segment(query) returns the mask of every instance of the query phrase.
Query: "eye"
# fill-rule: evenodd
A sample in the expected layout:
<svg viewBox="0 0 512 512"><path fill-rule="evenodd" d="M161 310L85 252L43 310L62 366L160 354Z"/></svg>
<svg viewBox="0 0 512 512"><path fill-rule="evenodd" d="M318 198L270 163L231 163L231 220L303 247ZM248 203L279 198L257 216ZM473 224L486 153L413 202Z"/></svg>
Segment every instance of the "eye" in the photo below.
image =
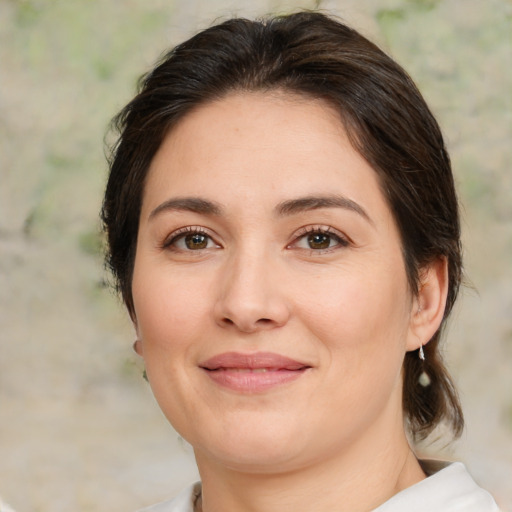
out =
<svg viewBox="0 0 512 512"><path fill-rule="evenodd" d="M171 235L164 244L164 248L166 248L178 251L198 251L208 249L217 248L220 246L215 243L211 236L202 229L195 227L187 227L179 230Z"/></svg>
<svg viewBox="0 0 512 512"><path fill-rule="evenodd" d="M185 247L190 250L206 249L211 241L208 236L202 233L193 233L195 234L190 234L182 236L177 242L182 242Z"/></svg>
<svg viewBox="0 0 512 512"><path fill-rule="evenodd" d="M326 249L332 246L335 241L331 235L324 233L316 233L310 234L305 237L307 241L307 245L312 249Z"/></svg>
<svg viewBox="0 0 512 512"><path fill-rule="evenodd" d="M349 241L340 234L332 232L330 228L311 227L297 237L294 243L288 247L294 248L305 249L313 251L323 251L340 247L345 247L349 245Z"/></svg>

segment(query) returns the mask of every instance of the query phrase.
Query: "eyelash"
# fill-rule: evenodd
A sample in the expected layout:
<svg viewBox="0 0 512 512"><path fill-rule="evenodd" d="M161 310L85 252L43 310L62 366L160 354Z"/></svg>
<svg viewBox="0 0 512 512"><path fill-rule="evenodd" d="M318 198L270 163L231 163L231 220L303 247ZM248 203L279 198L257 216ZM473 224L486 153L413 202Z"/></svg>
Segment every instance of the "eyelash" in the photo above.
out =
<svg viewBox="0 0 512 512"><path fill-rule="evenodd" d="M304 250L308 250L313 255L318 255L334 251L340 248L347 247L351 244L350 240L339 232L334 231L332 227L328 226L312 225L314 226L307 226L303 228L296 234L292 243L287 246L287 248L292 249L303 239L308 236L315 234L326 235L335 241L337 245L323 249L305 248L301 248Z"/></svg>
<svg viewBox="0 0 512 512"><path fill-rule="evenodd" d="M161 245L161 249L166 249L178 251L197 252L191 249L187 251L184 249L180 249L175 246L176 243L184 238L188 235L202 235L208 238L213 243L218 246L218 245L208 231L200 226L188 226L181 228L174 232L168 237L164 241Z"/></svg>
<svg viewBox="0 0 512 512"><path fill-rule="evenodd" d="M349 246L351 242L345 236L338 232L334 232L330 226L324 226L315 225L302 228L294 237L294 241L285 248L290 249L300 249L309 251L313 255L318 255L333 251L340 248ZM201 250L208 249L208 247L196 249L197 250L179 248L174 244L183 239L188 235L203 235L208 239L206 243L213 242L218 248L219 246L209 232L200 226L186 226L175 231L162 243L161 248L177 251L191 252L200 252ZM330 240L334 240L336 245L323 248L304 248L297 247L298 243L304 238L316 234L328 236Z"/></svg>

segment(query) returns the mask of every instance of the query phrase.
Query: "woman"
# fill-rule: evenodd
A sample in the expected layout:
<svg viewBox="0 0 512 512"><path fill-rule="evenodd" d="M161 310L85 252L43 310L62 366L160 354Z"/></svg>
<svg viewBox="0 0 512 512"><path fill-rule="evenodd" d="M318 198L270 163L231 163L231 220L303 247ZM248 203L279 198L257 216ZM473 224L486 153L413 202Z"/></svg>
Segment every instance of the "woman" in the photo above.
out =
<svg viewBox="0 0 512 512"><path fill-rule="evenodd" d="M173 500L150 508L155 511L411 511L497 511L491 497L474 483L462 465L418 460L410 443L424 438L443 421L458 435L464 428L458 397L438 352L441 331L455 301L462 276L458 209L449 159L437 123L408 75L377 47L341 23L318 13L300 13L256 22L234 19L207 29L171 51L143 81L139 93L116 118L121 137L114 151L102 214L109 245L109 262L137 332L136 351L143 357L148 378L159 405L173 426L193 446L202 482Z"/></svg>

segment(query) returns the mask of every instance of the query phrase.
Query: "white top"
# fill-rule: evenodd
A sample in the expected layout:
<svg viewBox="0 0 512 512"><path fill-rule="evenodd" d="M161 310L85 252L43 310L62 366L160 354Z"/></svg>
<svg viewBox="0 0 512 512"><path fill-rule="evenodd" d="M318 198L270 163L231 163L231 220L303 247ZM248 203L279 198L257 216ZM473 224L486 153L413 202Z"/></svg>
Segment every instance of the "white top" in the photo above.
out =
<svg viewBox="0 0 512 512"><path fill-rule="evenodd" d="M8 505L4 502L2 500L0 496L0 512L14 512L14 510Z"/></svg>
<svg viewBox="0 0 512 512"><path fill-rule="evenodd" d="M476 484L462 463L448 463L436 461L421 461L421 465L428 476L427 478L397 494L377 508L372 512L500 512L491 495ZM201 492L201 485L199 482L183 490L175 499L152 506L138 512L194 512L194 505Z"/></svg>

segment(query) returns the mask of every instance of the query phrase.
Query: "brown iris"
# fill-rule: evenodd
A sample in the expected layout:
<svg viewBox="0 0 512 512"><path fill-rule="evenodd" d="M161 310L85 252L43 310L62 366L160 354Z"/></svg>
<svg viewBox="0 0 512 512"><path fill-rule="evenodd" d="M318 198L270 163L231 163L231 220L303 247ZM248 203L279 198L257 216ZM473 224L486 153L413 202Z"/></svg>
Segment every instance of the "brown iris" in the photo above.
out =
<svg viewBox="0 0 512 512"><path fill-rule="evenodd" d="M189 234L185 236L185 244L188 249L192 250L205 249L208 244L208 238L206 235L199 233L192 233L194 234Z"/></svg>
<svg viewBox="0 0 512 512"><path fill-rule="evenodd" d="M325 249L329 248L331 240L330 235L323 233L312 233L307 237L308 244L311 249Z"/></svg>

